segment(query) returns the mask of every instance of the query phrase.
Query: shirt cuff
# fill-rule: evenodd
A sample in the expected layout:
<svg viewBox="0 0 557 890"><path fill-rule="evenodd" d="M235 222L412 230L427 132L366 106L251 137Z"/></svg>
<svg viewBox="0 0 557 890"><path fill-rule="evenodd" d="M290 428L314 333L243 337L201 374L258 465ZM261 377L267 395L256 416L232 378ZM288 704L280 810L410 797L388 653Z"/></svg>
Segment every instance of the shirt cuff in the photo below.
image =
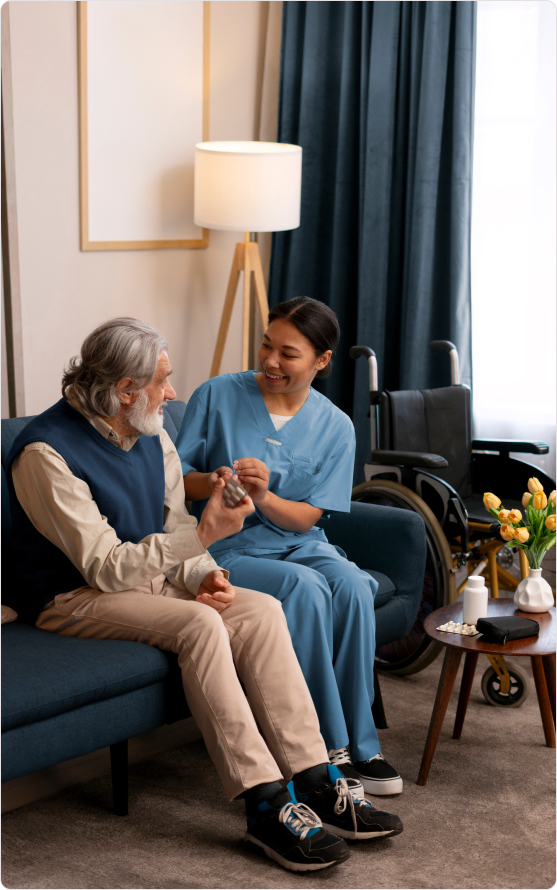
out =
<svg viewBox="0 0 557 890"><path fill-rule="evenodd" d="M191 593L197 596L199 588L206 575L215 570L220 570L227 581L229 577L229 572L219 567L215 562L211 556L207 553L207 559L201 559L191 570L187 575L186 584L187 590Z"/></svg>

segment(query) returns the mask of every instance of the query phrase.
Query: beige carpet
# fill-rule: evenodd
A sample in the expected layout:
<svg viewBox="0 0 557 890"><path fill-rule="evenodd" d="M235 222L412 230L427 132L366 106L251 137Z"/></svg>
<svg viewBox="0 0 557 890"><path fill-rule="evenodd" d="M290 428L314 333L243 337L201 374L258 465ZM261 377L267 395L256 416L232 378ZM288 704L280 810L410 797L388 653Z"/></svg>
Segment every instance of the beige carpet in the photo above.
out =
<svg viewBox="0 0 557 890"><path fill-rule="evenodd" d="M530 696L521 708L508 710L487 706L480 692L480 678L488 663L481 658L461 741L450 739L457 699L454 693L426 788L415 784L441 664L439 660L424 672L409 678L382 677L382 686L390 729L380 732L385 756L400 769L406 784L402 796L383 801L383 807L401 815L406 829L398 838L351 844L352 859L337 868L304 877L286 871L243 845L243 803L226 801L211 763L201 742L153 758L130 769L130 817L119 818L110 814L110 780L101 778L3 816L3 885L9 888L504 888L550 888L555 880L555 751L545 747L535 690L531 682Z"/></svg>

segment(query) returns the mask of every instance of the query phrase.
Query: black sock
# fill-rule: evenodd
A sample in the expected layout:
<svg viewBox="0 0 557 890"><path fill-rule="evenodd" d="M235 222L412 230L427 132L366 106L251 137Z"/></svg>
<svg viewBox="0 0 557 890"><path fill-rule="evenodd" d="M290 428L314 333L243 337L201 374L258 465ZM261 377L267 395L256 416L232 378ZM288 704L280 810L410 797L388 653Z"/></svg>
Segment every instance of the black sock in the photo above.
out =
<svg viewBox="0 0 557 890"><path fill-rule="evenodd" d="M280 782L276 781L275 782L263 783L257 785L245 791L243 795L246 805L250 804L256 806L260 803L272 797L277 793L282 790L284 786Z"/></svg>
<svg viewBox="0 0 557 890"><path fill-rule="evenodd" d="M328 771L328 763L322 763L309 768L300 772L293 777L295 788L304 793L311 791L319 785L325 783L329 784L331 782Z"/></svg>

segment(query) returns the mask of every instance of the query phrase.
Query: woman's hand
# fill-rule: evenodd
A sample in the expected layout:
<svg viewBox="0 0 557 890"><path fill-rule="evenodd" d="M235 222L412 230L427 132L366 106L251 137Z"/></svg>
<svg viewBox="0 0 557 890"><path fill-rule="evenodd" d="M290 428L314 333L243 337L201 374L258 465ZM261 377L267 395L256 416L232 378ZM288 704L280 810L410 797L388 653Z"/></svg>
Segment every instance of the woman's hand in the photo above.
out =
<svg viewBox="0 0 557 890"><path fill-rule="evenodd" d="M264 462L254 458L249 457L234 461L233 465L234 471L237 475L240 483L243 485L254 504L261 505L267 495L270 473L269 469Z"/></svg>
<svg viewBox="0 0 557 890"><path fill-rule="evenodd" d="M235 597L235 588L225 579L221 570L214 570L207 574L200 585L196 601L209 606L219 612L221 612L228 607Z"/></svg>
<svg viewBox="0 0 557 890"><path fill-rule="evenodd" d="M234 475L234 471L230 468L225 466L221 466L210 474L207 481L210 488L211 492L213 491L216 483L219 478L223 478L226 483L226 480Z"/></svg>
<svg viewBox="0 0 557 890"><path fill-rule="evenodd" d="M203 473L196 471L191 471L184 476L184 481L185 499L191 501L204 500L210 498L218 479L224 479L225 483L229 476L233 476L233 469L224 466L219 468L212 473Z"/></svg>

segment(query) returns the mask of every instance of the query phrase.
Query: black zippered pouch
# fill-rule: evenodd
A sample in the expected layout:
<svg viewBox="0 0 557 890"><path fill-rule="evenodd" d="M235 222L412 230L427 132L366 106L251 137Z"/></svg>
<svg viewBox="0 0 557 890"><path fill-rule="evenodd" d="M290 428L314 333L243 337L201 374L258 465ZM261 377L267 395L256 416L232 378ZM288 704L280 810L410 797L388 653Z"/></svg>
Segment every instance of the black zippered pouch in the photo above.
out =
<svg viewBox="0 0 557 890"><path fill-rule="evenodd" d="M537 621L516 616L502 616L504 617L484 618L477 619L476 630L482 634L487 642L493 642L504 644L508 641L520 639L540 634L539 633L539 625Z"/></svg>

